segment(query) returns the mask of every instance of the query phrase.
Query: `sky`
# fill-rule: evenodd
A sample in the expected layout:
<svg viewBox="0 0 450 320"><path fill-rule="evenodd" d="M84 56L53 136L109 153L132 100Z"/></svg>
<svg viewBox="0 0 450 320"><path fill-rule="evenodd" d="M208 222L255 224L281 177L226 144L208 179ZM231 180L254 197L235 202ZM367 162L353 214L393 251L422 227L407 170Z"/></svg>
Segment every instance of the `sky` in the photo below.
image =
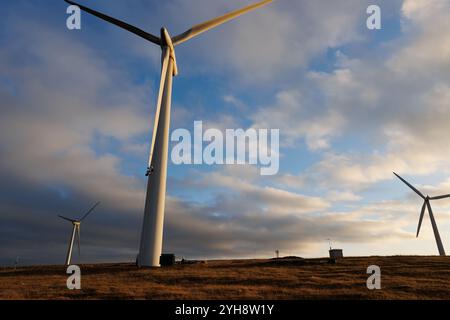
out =
<svg viewBox="0 0 450 320"><path fill-rule="evenodd" d="M446 140L450 133L450 0L278 0L267 6L176 47L179 74L174 80L171 131L182 127L192 131L196 120L211 128L225 129L252 128L280 129L280 172L275 176L261 176L257 165L176 165L169 162L163 250L190 259L273 257L278 249L283 256L326 257L330 240L347 255L433 255L438 254L429 219L426 215L419 239L415 235L422 201L393 175L395 170L428 195L450 194L450 149ZM72 225L56 216L79 217L97 201L102 203L81 226L81 256L73 255L75 263L134 261L138 250L145 196L146 172L160 72L160 49L142 39L82 13L82 30L66 29L66 3L52 0L2 1L0 39L0 265L12 265L18 256L21 264L58 264L64 261ZM198 23L251 3L245 0L164 0L81 0L79 2L158 35L162 25L174 36ZM432 203L444 246L450 247L450 199ZM382 30L368 30L366 8L374 3L382 8Z"/></svg>

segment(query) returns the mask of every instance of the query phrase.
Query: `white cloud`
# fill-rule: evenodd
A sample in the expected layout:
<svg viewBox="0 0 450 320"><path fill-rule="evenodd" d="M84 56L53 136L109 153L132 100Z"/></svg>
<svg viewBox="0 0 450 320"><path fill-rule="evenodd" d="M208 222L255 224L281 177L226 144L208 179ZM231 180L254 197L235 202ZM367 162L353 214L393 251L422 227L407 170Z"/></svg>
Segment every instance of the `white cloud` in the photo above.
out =
<svg viewBox="0 0 450 320"><path fill-rule="evenodd" d="M450 3L438 1L404 2L405 19L415 28L406 29L401 40L394 41L383 48L390 51L384 55L389 57L385 63L380 59L374 59L372 55L353 60L340 54L340 61L335 71L328 73L311 73L309 77L315 84L310 90L324 94L327 108L344 119L344 125L338 129L344 137L356 139L366 146L363 150L343 150L324 153L322 159L301 175L302 182L314 183L331 188L342 185L351 190L358 190L388 179L392 179L392 170L417 175L429 175L437 173L448 173L449 160L450 155L445 138L450 133L448 124L450 120L450 98L448 82L450 78L450 67L447 57L447 46L450 42ZM292 122L299 121L294 112L289 112Z"/></svg>
<svg viewBox="0 0 450 320"><path fill-rule="evenodd" d="M328 199L333 202L356 202L362 200L362 197L350 192L346 192L332 191L327 196Z"/></svg>
<svg viewBox="0 0 450 320"><path fill-rule="evenodd" d="M368 247L381 242L413 239L414 234L404 230L414 227L417 207L399 201L371 204L344 211L334 212L329 203L322 199L306 196L276 188L259 186L262 182L258 175L242 177L239 170L230 167L218 173L210 174L201 174L197 173L178 181L178 188L184 188L201 193L208 189L208 194L213 196L210 200L201 204L197 202L171 198L168 204L166 246L167 250L178 250L203 257L258 257L270 255L275 249L296 254L309 256L326 255L326 251L317 251L317 244L330 238L341 243L365 243ZM357 195L335 192L329 195L337 201L357 201ZM190 244L195 242L195 250ZM185 239L190 239L189 245Z"/></svg>
<svg viewBox="0 0 450 320"><path fill-rule="evenodd" d="M102 199L111 206L123 209L141 207L143 192L139 180L120 174L121 158L108 152L101 152L95 147L96 139L114 139L120 145L127 145L130 140L150 131L151 117L146 107L149 97L141 87L132 88L126 81L126 77L113 67L109 66L91 50L82 45L71 42L62 34L39 25L28 24L17 27L17 39L11 47L2 47L0 54L3 62L0 66L0 72L14 83L18 90L17 94L6 93L1 100L2 117L0 119L0 147L2 154L1 171L15 176L19 179L38 185L62 184L72 190L94 198ZM16 56L25 54L35 59L20 65L15 63ZM40 36L29 36L28 27L33 28ZM61 48L70 48L63 56Z"/></svg>
<svg viewBox="0 0 450 320"><path fill-rule="evenodd" d="M346 1L307 1L286 0L275 1L269 5L203 35L197 39L191 40L191 45L180 46L178 51L188 56L182 59L192 61L194 56L197 64L207 62L207 66L197 66L196 71L210 72L218 69L232 71L237 78L255 84L262 81L266 83L297 72L298 68L306 68L309 62L329 48L362 39L357 27L365 11L364 3L356 0ZM240 0L213 2L205 0L195 0L188 3L184 1L177 1L167 6L170 17L170 23L181 32L187 28L186 22L181 25L178 18L181 11L185 21L189 20L192 25L241 7L247 3ZM190 63L186 63L188 69Z"/></svg>
<svg viewBox="0 0 450 320"><path fill-rule="evenodd" d="M257 128L275 128L280 129L281 139L280 144L291 147L297 144L301 139L305 140L307 145L310 150L315 151L329 148L331 138L336 137L339 133L345 121L341 115L331 110L326 110L322 112L314 110L314 102L308 97L303 94L301 90L291 90L278 93L274 106L265 107L260 109L254 114L250 116L254 123L253 126Z"/></svg>

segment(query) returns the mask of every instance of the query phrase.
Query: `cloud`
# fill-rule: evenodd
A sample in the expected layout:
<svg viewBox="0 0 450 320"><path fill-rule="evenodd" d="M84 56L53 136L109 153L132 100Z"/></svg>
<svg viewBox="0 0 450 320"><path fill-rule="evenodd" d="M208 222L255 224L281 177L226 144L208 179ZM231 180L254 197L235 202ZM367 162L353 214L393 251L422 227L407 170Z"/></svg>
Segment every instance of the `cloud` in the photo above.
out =
<svg viewBox="0 0 450 320"><path fill-rule="evenodd" d="M2 196L0 211L2 218L2 238L0 264L15 255L21 255L25 263L45 263L62 261L61 254L65 251L67 231L56 218L57 212L72 216L77 215L94 201L102 201L100 220L86 225L83 240L85 257L92 257L97 252L97 261L129 257L130 252L135 251L138 226L144 202L144 179L124 174L122 169L123 158L117 151L150 132L151 115L147 107L152 94L146 86L133 85L128 75L100 57L97 52L79 42L71 41L71 37L63 28L55 29L34 19L12 20L7 14L2 24L8 24L8 36L15 35L11 45L0 47L0 78L10 84L8 90L0 89L0 152L2 156L0 171Z"/></svg>
<svg viewBox="0 0 450 320"><path fill-rule="evenodd" d="M314 197L273 187L264 186L264 177L259 177L255 168L247 168L228 166L218 172L206 173L195 172L175 182L176 190L186 189L196 193L201 197L206 193L209 197L202 202L172 197L169 201L166 218L165 249L172 252L182 252L187 255L191 254L203 258L209 257L220 258L232 256L237 257L260 257L270 255L276 249L298 255L313 256L321 252L324 256L327 251L319 251L317 246L328 238L343 244L364 243L367 247L376 246L378 242L410 241L414 236L414 232L410 232L416 224L417 206L402 199L361 205L355 201L361 200L359 196L346 192L332 192L325 197L332 201L352 203L348 208L335 211L330 202ZM399 253L401 249L389 251Z"/></svg>
<svg viewBox="0 0 450 320"><path fill-rule="evenodd" d="M297 144L300 140L304 139L310 151L315 151L329 148L330 144L330 139L338 135L344 123L344 119L340 114L330 110L315 112L313 107L314 101L311 97L305 96L301 90L290 90L279 92L276 97L276 101L274 106L263 107L250 117L254 122L253 126L257 128L275 128L280 129L281 135L281 145L291 147Z"/></svg>
<svg viewBox="0 0 450 320"><path fill-rule="evenodd" d="M357 195L350 192L343 192L333 191L329 193L327 197L330 201L337 202L356 202L362 200L362 197Z"/></svg>
<svg viewBox="0 0 450 320"><path fill-rule="evenodd" d="M233 256L238 257L253 257L270 256L275 249L309 255L314 254L310 251L318 242L322 242L329 236L343 242L366 241L376 241L381 238L389 239L395 229L392 225L388 226L374 221L355 220L351 221L341 217L333 216L322 217L288 216L278 216L246 213L230 217L213 214L218 208L206 208L193 204L186 206L186 202L182 204L171 204L168 210L173 217L167 225L166 238L166 249L202 257L217 258ZM195 248L186 244L186 239L195 244Z"/></svg>
<svg viewBox="0 0 450 320"><path fill-rule="evenodd" d="M191 41L191 46L181 47L177 50L188 57L183 58L188 69L194 56L197 65L202 61L207 63L204 67L198 66L195 71L212 72L225 70L233 71L233 76L246 82L267 82L290 74L294 74L298 68L306 68L311 59L321 54L328 48L338 46L361 38L356 27L364 16L360 14L365 12L364 2L358 1L305 1L285 0L272 3L267 6L203 35ZM195 0L188 3L181 1L176 1L167 5L169 20L173 28L182 32L187 28L186 23L193 25L241 7L246 4L241 1L213 2L204 0ZM184 17L183 26L177 21L181 11Z"/></svg>
<svg viewBox="0 0 450 320"><path fill-rule="evenodd" d="M332 112L340 116L343 124L338 131L342 136L350 137L369 147L351 151L339 149L338 142L330 147L331 151L323 153L322 159L301 175L303 182L344 186L352 190L357 190L392 178L391 170L418 175L430 175L438 173L448 172L449 154L444 137L449 134L450 110L448 106L450 99L448 82L450 73L448 59L444 58L447 46L450 42L446 30L450 30L450 6L439 1L421 2L420 13L415 13L415 5L405 1L403 8L404 18L411 27L405 30L401 41L394 40L385 48L389 49L387 60L373 59L373 55L351 59L340 53L336 70L328 73L311 72L309 78L313 83L309 89L323 94L326 107ZM288 112L291 123L300 123L301 119L292 112Z"/></svg>
<svg viewBox="0 0 450 320"><path fill-rule="evenodd" d="M2 107L0 147L2 151L3 160L0 166L1 171L35 183L52 184L63 184L69 188L96 197L110 201L123 208L136 206L136 199L142 198L142 192L138 190L139 180L120 174L121 158L109 152L101 153L93 146L98 139L111 139L118 144L127 144L130 140L150 131L146 107L148 96L141 87L132 88L125 83L118 83L113 79L125 79L124 75L107 65L89 49L65 39L64 35L41 26L24 24L18 27L20 42L32 44L21 48L18 40L12 47L5 47L0 51L4 62L0 67L0 72L18 88L17 94L2 94ZM35 60L27 64L17 65L13 63L18 54L32 56ZM41 37L31 37L26 34L29 27L39 30ZM60 48L72 48L61 59ZM109 97L103 98L107 92Z"/></svg>

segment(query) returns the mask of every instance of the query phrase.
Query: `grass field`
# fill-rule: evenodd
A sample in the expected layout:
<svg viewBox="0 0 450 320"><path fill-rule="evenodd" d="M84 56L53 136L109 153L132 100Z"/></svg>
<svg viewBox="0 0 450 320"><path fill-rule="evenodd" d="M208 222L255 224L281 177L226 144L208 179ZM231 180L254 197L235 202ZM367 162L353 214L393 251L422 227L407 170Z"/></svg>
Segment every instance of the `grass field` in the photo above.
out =
<svg viewBox="0 0 450 320"><path fill-rule="evenodd" d="M173 267L154 269L140 269L130 264L111 264L81 265L82 275L82 289L77 291L69 291L66 286L67 275L63 266L44 266L13 269L0 269L0 299L172 299L205 299L209 300L220 299L450 299L450 257L403 257L374 257L346 258L335 264L328 263L328 259L304 259L250 260L209 261L205 264L179 265ZM365 273L369 265L377 265L381 267L382 277L382 289L373 291L367 290L366 281L369 275Z"/></svg>

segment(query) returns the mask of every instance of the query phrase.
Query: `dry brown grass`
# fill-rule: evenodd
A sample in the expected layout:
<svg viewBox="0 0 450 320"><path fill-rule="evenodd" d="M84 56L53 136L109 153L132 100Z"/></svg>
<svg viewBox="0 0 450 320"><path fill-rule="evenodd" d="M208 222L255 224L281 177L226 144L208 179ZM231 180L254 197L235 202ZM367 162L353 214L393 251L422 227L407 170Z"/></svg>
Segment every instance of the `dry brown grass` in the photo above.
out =
<svg viewBox="0 0 450 320"><path fill-rule="evenodd" d="M209 300L220 299L412 299L450 299L450 257L370 257L366 258L346 258L335 264L329 264L327 259L307 259L210 261L206 264L180 265L168 268L152 269L139 269L129 264L82 265L82 291L69 291L66 287L66 276L64 267L54 266L20 268L15 271L11 269L0 269L0 299L184 299L192 300L203 299ZM367 267L374 264L382 268L382 290L370 291L366 288Z"/></svg>

